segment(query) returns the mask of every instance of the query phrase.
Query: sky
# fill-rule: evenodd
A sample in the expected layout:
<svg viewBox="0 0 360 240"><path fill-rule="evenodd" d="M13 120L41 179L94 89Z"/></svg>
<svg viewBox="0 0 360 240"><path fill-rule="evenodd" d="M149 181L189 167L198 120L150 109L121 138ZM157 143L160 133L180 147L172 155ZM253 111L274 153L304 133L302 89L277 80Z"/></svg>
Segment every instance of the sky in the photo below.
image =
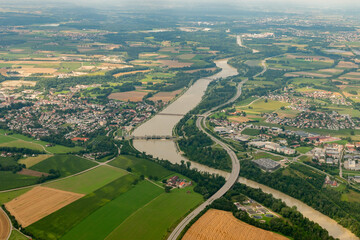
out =
<svg viewBox="0 0 360 240"><path fill-rule="evenodd" d="M68 3L92 7L107 7L111 6L126 7L147 6L153 8L174 8L178 7L189 8L197 6L206 7L216 6L235 7L240 9L249 8L270 9L268 10L277 9L284 9L291 8L296 9L297 7L301 7L317 9L351 9L360 7L360 0L9 0L0 0L0 4L2 3L7 4L11 3L15 4L22 3L30 3L35 1L39 3Z"/></svg>

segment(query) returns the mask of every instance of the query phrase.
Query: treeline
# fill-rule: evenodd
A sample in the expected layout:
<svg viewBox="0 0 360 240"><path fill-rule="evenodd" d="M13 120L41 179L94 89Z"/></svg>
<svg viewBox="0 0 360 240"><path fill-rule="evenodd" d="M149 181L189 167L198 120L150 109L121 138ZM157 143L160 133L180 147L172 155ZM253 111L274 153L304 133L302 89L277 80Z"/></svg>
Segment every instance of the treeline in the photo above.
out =
<svg viewBox="0 0 360 240"><path fill-rule="evenodd" d="M202 70L193 73L179 72L173 77L167 80L166 83L159 83L152 85L147 85L147 89L151 90L166 91L164 92L173 91L189 86L192 83L201 78L210 76L214 74L216 74L215 73L211 71ZM220 71L220 69L219 68L216 72Z"/></svg>
<svg viewBox="0 0 360 240"><path fill-rule="evenodd" d="M0 171L10 171L14 173L16 173L20 171L24 168L25 168L27 167L23 164L13 163L15 164L9 165L3 166L5 165L0 164Z"/></svg>
<svg viewBox="0 0 360 240"><path fill-rule="evenodd" d="M8 152L24 154L43 154L46 152L37 150L25 148L9 147L0 147L0 152Z"/></svg>
<svg viewBox="0 0 360 240"><path fill-rule="evenodd" d="M112 76L119 73L135 71L148 70L149 68L145 66L134 66L134 67L118 68L111 70L105 73L105 75L110 76Z"/></svg>
<svg viewBox="0 0 360 240"><path fill-rule="evenodd" d="M75 143L73 142L69 139L64 138L63 134L59 133L60 134L53 134L46 136L44 136L40 137L40 140L54 144L62 145L64 146L71 147L75 147Z"/></svg>
<svg viewBox="0 0 360 240"><path fill-rule="evenodd" d="M223 103L224 103L232 98L236 93L237 89L235 85L231 85L229 81L231 80L231 78L229 79L218 81L214 81L210 83L208 88L207 89L205 96L200 103L200 104L195 107L191 112L192 113L201 113L206 111Z"/></svg>
<svg viewBox="0 0 360 240"><path fill-rule="evenodd" d="M188 120L182 127L178 133L182 134L183 138L182 138L177 142L181 150L185 153L184 155L191 160L205 165L211 167L222 170L227 171L231 171L231 161L227 153L224 149L220 148L213 147L214 142L204 133L199 130L196 126L196 118Z"/></svg>
<svg viewBox="0 0 360 240"><path fill-rule="evenodd" d="M276 199L270 194L266 194L260 189L251 188L243 184L236 183L231 190L230 190L221 198L213 202L210 206L213 208L232 212L235 217L244 222L269 231L277 232L296 240L306 240L310 239L315 240L333 240L334 238L330 236L328 232L316 223L313 222L306 218L294 208L288 207L285 203L278 199ZM255 200L266 207L280 214L281 218L274 217L267 223L262 223L249 216L245 211L237 210L233 202L238 200L242 201L246 198L245 196Z"/></svg>
<svg viewBox="0 0 360 240"><path fill-rule="evenodd" d="M342 201L341 198L342 193L330 188L323 188L325 177L325 175L314 171L303 165L297 164L293 164L285 169L281 169L271 173L264 173L250 161L242 161L240 175L283 192L303 202L324 214L334 219L339 223L350 230L359 237L360 235L360 203L356 202ZM287 173L283 174L286 169Z"/></svg>
<svg viewBox="0 0 360 240"><path fill-rule="evenodd" d="M61 175L60 171L56 169L57 170L53 169L50 169L49 171L49 175L42 175L37 181L38 184L43 183L50 180L55 179L60 177Z"/></svg>

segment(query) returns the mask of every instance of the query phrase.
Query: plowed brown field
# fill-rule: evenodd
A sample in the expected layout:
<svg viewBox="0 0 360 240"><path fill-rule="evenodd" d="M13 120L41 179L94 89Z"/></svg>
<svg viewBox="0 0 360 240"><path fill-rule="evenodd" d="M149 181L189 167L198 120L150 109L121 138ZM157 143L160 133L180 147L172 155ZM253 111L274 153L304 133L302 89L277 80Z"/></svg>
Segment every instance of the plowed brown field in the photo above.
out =
<svg viewBox="0 0 360 240"><path fill-rule="evenodd" d="M11 226L9 221L7 217L5 212L1 209L0 210L0 240L7 240L7 239L9 235L11 230Z"/></svg>
<svg viewBox="0 0 360 240"><path fill-rule="evenodd" d="M288 238L275 233L263 230L245 223L237 219L229 212L211 209L204 214L186 233L182 240L288 240Z"/></svg>
<svg viewBox="0 0 360 240"><path fill-rule="evenodd" d="M79 194L45 187L35 187L33 189L5 204L6 207L22 226L26 227L39 220L54 212L84 196L83 194Z"/></svg>

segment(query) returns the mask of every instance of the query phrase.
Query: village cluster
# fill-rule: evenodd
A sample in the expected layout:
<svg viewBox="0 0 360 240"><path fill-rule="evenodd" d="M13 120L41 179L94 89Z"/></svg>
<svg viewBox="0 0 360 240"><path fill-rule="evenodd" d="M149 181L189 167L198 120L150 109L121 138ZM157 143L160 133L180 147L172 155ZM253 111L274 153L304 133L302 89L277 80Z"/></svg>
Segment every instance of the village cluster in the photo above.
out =
<svg viewBox="0 0 360 240"><path fill-rule="evenodd" d="M10 129L37 138L48 136L53 134L62 135L66 138L78 141L86 141L88 136L92 133L102 128L108 131L113 128L121 128L129 131L135 126L149 118L153 113L157 112L159 107L142 102L133 103L110 100L104 105L91 103L85 100L81 100L72 98L73 91L67 94L47 94L47 98L42 98L40 93L32 90L25 90L19 94L23 97L16 96L15 100L1 102L0 108L8 108L0 115L0 123L4 124ZM23 107L19 108L9 109L10 104L23 104ZM2 94L2 98L7 99L6 95ZM84 87L78 86L78 90Z"/></svg>

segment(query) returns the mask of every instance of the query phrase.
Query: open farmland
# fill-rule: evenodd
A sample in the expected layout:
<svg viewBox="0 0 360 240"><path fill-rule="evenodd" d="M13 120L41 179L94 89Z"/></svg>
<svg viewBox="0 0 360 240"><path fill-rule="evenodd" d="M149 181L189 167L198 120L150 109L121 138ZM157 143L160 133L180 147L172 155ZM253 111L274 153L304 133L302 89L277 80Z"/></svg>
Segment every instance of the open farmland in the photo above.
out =
<svg viewBox="0 0 360 240"><path fill-rule="evenodd" d="M181 93L182 90L175 90L177 91L167 92L160 92L149 98L149 100L154 101L159 101L161 100L163 102L168 102L170 101L180 93Z"/></svg>
<svg viewBox="0 0 360 240"><path fill-rule="evenodd" d="M19 163L24 164L25 164L27 168L29 168L52 156L53 155L42 154L44 155L40 155L33 157L29 157L22 159L19 160Z"/></svg>
<svg viewBox="0 0 360 240"><path fill-rule="evenodd" d="M148 160L128 155L120 155L114 160L110 162L110 165L124 169L131 168L133 173L140 174L138 175L151 176L161 178L165 177L171 174L172 172L155 163Z"/></svg>
<svg viewBox="0 0 360 240"><path fill-rule="evenodd" d="M40 172L29 169L23 168L21 171L17 172L17 174L31 176L40 177L44 176L48 176L50 174L46 173Z"/></svg>
<svg viewBox="0 0 360 240"><path fill-rule="evenodd" d="M30 238L28 238L21 233L17 230L12 230L11 236L10 236L9 240L27 240Z"/></svg>
<svg viewBox="0 0 360 240"><path fill-rule="evenodd" d="M0 84L4 87L6 87L17 88L23 86L28 86L33 87L37 84L36 83L35 81L31 81L15 80L8 80L3 82Z"/></svg>
<svg viewBox="0 0 360 240"><path fill-rule="evenodd" d="M346 68L344 69L353 68L358 68L358 65L352 62L340 61L336 67L339 68Z"/></svg>
<svg viewBox="0 0 360 240"><path fill-rule="evenodd" d="M36 187L31 190L20 196L5 204L6 207L22 226L26 227L50 214L75 201L83 196L82 194L67 192L55 189L43 187Z"/></svg>
<svg viewBox="0 0 360 240"><path fill-rule="evenodd" d="M170 229L172 229L176 223L190 211L203 201L203 198L200 194L193 192L193 187L187 187L183 189L174 189L169 193L164 193L137 211L129 217L112 232L109 236L104 239L109 240L116 240L120 239L135 240L141 239L154 240L164 239L168 234ZM135 228L132 226L143 226L139 228Z"/></svg>
<svg viewBox="0 0 360 240"><path fill-rule="evenodd" d="M272 112L279 109L283 106L287 106L289 105L288 103L270 100L266 101L262 99L261 100L254 102L248 107L237 107L239 111L244 111L248 114L252 114L259 115L262 113L267 113Z"/></svg>
<svg viewBox="0 0 360 240"><path fill-rule="evenodd" d="M8 202L21 195L25 193L30 190L31 190L31 187L27 188L25 188L23 189L0 193L0 205L1 205Z"/></svg>
<svg viewBox="0 0 360 240"><path fill-rule="evenodd" d="M118 77L126 75L139 73L143 73L151 71L152 70L138 70L136 71L123 72L112 75L115 77Z"/></svg>
<svg viewBox="0 0 360 240"><path fill-rule="evenodd" d="M0 240L7 240L11 230L11 227L10 222L5 212L1 209L0 210Z"/></svg>
<svg viewBox="0 0 360 240"><path fill-rule="evenodd" d="M127 92L123 92L111 93L108 98L111 99L123 101L140 102L141 102L144 96L148 94L148 92L134 91L131 91Z"/></svg>
<svg viewBox="0 0 360 240"><path fill-rule="evenodd" d="M131 190L123 194L93 213L76 226L69 231L65 236L61 238L62 240L85 239L90 240L105 239L108 234L109 234L123 222L138 210L140 209L164 192L162 188L155 185L147 181L142 181ZM103 224L99 224L100 221Z"/></svg>
<svg viewBox="0 0 360 240"><path fill-rule="evenodd" d="M35 143L29 142L22 140L15 140L13 141L0 144L0 147L19 147L31 149L33 150L44 151L44 148L40 145Z"/></svg>
<svg viewBox="0 0 360 240"><path fill-rule="evenodd" d="M102 187L120 177L124 176L127 173L123 170L106 166L102 166L92 170L73 177L50 183L44 185L44 186L58 189L66 191L76 192L77 193L88 194Z"/></svg>
<svg viewBox="0 0 360 240"><path fill-rule="evenodd" d="M163 65L168 67L169 68L180 68L189 67L194 63L180 62L176 60L158 60L157 62L162 64Z"/></svg>
<svg viewBox="0 0 360 240"><path fill-rule="evenodd" d="M61 177L69 176L70 175L83 171L92 167L96 166L96 163L90 161L73 155L55 155L55 156L48 158L45 160L31 167L30 169L37 171L44 172L48 173L50 169L53 169L61 171L60 172Z"/></svg>
<svg viewBox="0 0 360 240"><path fill-rule="evenodd" d="M37 238L51 240L60 238L71 229L90 215L95 211L131 189L134 187L133 183L137 177L131 174L128 174L110 183L95 191L72 203L50 215L31 225L27 229Z"/></svg>
<svg viewBox="0 0 360 240"><path fill-rule="evenodd" d="M284 240L289 239L278 234L271 232L252 226L237 219L233 216L231 212L222 211L218 210L210 209L198 220L193 224L182 239L185 240Z"/></svg>
<svg viewBox="0 0 360 240"><path fill-rule="evenodd" d="M31 185L36 184L38 179L37 177L15 174L9 171L0 171L0 190L4 190Z"/></svg>

